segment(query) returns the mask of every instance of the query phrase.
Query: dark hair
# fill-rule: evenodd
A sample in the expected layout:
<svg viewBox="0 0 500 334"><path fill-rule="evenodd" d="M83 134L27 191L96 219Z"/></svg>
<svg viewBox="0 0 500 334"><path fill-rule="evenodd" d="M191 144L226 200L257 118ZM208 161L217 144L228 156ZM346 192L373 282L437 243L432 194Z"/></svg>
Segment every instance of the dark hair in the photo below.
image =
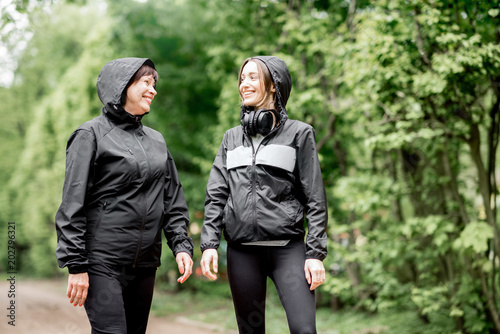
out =
<svg viewBox="0 0 500 334"><path fill-rule="evenodd" d="M143 64L137 71L127 85L125 89L128 89L129 86L140 79L141 77L145 76L152 75L155 81L155 86L158 80L158 74L156 70L152 67L146 64Z"/></svg>
<svg viewBox="0 0 500 334"><path fill-rule="evenodd" d="M247 58L243 63L240 69L238 79L238 90L239 92L239 87L241 83L241 78L242 72L246 64L251 61L255 62L257 66L258 70L259 77L262 77L264 80L264 88L266 92L270 92L273 84L274 83L271 75L268 68L267 67L260 59L254 58L250 57L252 58ZM274 93L274 100L276 99L276 95ZM241 91L240 93L240 98L242 98Z"/></svg>
<svg viewBox="0 0 500 334"><path fill-rule="evenodd" d="M152 75L155 81L155 87L156 89L156 84L158 80L159 76L157 72L154 68L149 65L145 64L143 64L136 72L134 75L127 84L122 93L121 100L121 105L125 104L127 91L130 86L134 83L140 80L141 77L145 76Z"/></svg>

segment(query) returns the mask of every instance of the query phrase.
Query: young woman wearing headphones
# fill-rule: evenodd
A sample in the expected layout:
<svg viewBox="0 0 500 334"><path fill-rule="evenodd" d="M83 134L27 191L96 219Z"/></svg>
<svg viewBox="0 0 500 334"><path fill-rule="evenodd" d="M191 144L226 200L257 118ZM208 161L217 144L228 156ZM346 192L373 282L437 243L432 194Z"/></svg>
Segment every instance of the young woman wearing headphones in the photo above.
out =
<svg viewBox="0 0 500 334"><path fill-rule="evenodd" d="M202 259L201 264L203 275L214 280L218 269L218 249L222 233L228 243L227 258L228 277L240 333L265 333L265 305L267 276L273 280L286 313L291 333L316 333L314 290L325 281L325 270L322 262L327 253L326 244L327 211L326 198L315 142L314 130L310 125L296 120L289 120L285 107L291 91L291 77L284 61L274 56L260 56L246 59L239 72L239 89L241 100L241 125L226 131L208 179L205 209L205 216L201 238Z"/></svg>

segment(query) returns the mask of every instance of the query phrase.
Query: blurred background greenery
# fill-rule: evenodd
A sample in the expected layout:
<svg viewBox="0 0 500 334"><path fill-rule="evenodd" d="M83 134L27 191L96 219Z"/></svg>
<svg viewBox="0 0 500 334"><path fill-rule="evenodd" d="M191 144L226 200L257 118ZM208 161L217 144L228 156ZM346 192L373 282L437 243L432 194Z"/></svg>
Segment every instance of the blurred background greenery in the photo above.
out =
<svg viewBox="0 0 500 334"><path fill-rule="evenodd" d="M100 113L101 107L94 84L102 65L115 58L132 56L153 58L160 75L155 101L144 123L162 132L177 165L189 205L191 218L190 234L199 246L207 176L225 130L239 124L238 68L248 56L268 54L279 56L288 64L294 84L288 107L290 118L302 120L314 126L329 203L329 255L325 261L327 280L317 293L320 333L500 333L500 239L497 209L497 157L500 128L500 1L450 0L124 0L1 0L0 99L3 111L0 127L0 198L1 272L7 272L7 222L16 222L16 265L19 272L28 277L60 278L67 273L57 268L54 254L56 242L54 216L60 202L64 175L66 139L76 127ZM199 269L183 287L176 284L176 266L170 252L166 248L158 277L158 287L174 296L190 296L193 303L204 298L217 305L214 298L229 298L223 263L221 277L216 283L201 279ZM199 267L200 249L195 250L195 267ZM360 331L359 326L367 324L371 331ZM270 304L279 303L270 291ZM287 333L285 329L273 329L271 333ZM220 253L224 260L224 243Z"/></svg>

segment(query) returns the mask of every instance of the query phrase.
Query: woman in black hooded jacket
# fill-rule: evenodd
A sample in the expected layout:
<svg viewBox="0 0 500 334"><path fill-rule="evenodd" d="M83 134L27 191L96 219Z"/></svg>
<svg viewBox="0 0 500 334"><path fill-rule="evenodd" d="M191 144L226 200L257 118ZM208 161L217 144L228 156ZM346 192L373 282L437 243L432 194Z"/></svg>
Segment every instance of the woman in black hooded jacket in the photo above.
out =
<svg viewBox="0 0 500 334"><path fill-rule="evenodd" d="M156 94L155 88L158 76L152 61L146 58L123 58L111 61L103 67L97 80L97 92L104 106L101 115L85 123L72 133L67 144L65 177L62 202L56 215L56 225L58 240L56 254L60 268L67 267L69 271L67 295L73 305L84 305L94 333L145 334L152 299L156 269L160 264L162 230L176 259L181 276L178 280L182 284L192 273L193 244L187 233L189 217L187 206L174 162L160 133L142 124L141 118L149 112L151 103Z"/></svg>
<svg viewBox="0 0 500 334"><path fill-rule="evenodd" d="M209 176L205 206L205 217L201 235L202 265L203 275L214 280L218 269L218 256L217 251L222 233L228 243L227 256L227 270L238 326L240 333L265 333L265 305L267 276L273 280L286 313L291 333L316 333L314 290L325 281L325 271L322 261L327 255L326 242L327 211L326 199L315 142L314 130L309 124L289 119L285 108L291 89L291 78L284 60L270 56L260 56L246 59L239 72L239 89L241 100L241 125L226 131ZM304 216L307 223L307 237L304 225Z"/></svg>

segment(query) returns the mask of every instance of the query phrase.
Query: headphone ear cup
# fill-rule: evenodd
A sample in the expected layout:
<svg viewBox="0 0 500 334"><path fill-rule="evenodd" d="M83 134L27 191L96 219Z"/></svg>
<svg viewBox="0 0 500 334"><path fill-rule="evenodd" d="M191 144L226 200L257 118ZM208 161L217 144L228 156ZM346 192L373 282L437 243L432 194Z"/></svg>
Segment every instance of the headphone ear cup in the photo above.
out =
<svg viewBox="0 0 500 334"><path fill-rule="evenodd" d="M248 130L249 135L252 136L256 135L257 131L256 130L256 113L253 111L248 114L249 117Z"/></svg>
<svg viewBox="0 0 500 334"><path fill-rule="evenodd" d="M267 135L271 130L273 126L273 116L271 112L267 110L260 110L256 112L256 127L257 132L263 135Z"/></svg>
<svg viewBox="0 0 500 334"><path fill-rule="evenodd" d="M249 134L247 135L253 136L256 134L255 123L255 111L251 111L246 113L245 113L242 119L242 125L247 133Z"/></svg>

